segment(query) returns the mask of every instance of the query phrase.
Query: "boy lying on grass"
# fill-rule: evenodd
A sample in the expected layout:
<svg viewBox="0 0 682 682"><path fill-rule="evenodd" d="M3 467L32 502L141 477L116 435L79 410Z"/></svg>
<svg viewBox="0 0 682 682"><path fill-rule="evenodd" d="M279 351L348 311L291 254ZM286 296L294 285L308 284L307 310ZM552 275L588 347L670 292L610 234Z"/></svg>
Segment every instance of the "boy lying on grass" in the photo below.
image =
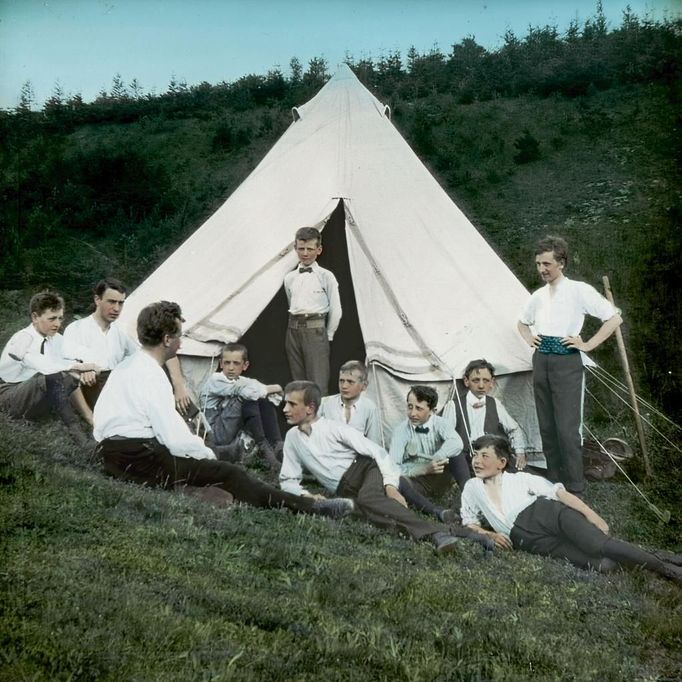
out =
<svg viewBox="0 0 682 682"><path fill-rule="evenodd" d="M462 524L479 533L490 536L499 549L521 549L528 552L568 560L576 566L607 572L619 567L643 567L682 585L682 555L659 551L654 554L629 543L608 536L608 525L599 515L580 499L567 491L561 483L554 484L539 476L521 472L512 474L505 471L511 455L508 441L504 437L486 434L472 442L474 453L472 461L475 477L466 483L462 496L461 507ZM478 523L484 518L494 530L484 530Z"/></svg>

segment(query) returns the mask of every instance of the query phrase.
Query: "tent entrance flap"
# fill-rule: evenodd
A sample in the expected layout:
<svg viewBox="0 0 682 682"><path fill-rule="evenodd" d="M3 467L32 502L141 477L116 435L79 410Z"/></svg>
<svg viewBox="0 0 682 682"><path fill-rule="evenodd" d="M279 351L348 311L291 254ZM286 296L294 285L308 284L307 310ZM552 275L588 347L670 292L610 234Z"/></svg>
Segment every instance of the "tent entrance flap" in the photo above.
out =
<svg viewBox="0 0 682 682"><path fill-rule="evenodd" d="M323 251L318 261L320 265L332 271L338 280L343 314L341 322L331 347L331 367L329 393L336 393L339 366L351 358L365 362L365 347L358 318L355 296L348 257L343 199L338 204L327 221L322 231ZM253 369L249 371L250 375L268 383L279 383L283 385L291 379L284 347L288 316L286 295L281 287L274 297L240 340L249 350L249 356Z"/></svg>

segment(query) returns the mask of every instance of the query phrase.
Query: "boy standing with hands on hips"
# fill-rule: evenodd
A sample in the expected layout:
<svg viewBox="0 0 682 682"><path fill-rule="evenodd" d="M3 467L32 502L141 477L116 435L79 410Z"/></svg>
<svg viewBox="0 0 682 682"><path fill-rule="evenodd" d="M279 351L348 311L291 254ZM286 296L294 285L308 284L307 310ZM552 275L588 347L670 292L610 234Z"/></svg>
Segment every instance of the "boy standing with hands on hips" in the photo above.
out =
<svg viewBox="0 0 682 682"><path fill-rule="evenodd" d="M522 311L518 325L519 332L526 342L536 350L533 356L533 381L537 413L543 448L547 463L547 476L551 481L563 483L567 491L579 496L583 494L584 488L582 456L582 424L584 385L583 359L579 351L591 352L611 335L622 322L622 318L614 306L588 284L569 279L562 273L568 262L568 245L563 238L548 236L538 242L535 251L535 260L538 273L546 285L533 293ZM586 313L599 318L603 324L589 340L583 341L580 335Z"/></svg>

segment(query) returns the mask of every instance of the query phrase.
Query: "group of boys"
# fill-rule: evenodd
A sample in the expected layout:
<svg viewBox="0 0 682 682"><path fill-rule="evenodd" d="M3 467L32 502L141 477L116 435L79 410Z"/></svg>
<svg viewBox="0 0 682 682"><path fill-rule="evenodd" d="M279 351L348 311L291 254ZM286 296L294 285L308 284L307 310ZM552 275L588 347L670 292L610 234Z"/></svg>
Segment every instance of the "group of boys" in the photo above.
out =
<svg viewBox="0 0 682 682"><path fill-rule="evenodd" d="M137 318L138 346L115 324L125 300L125 288L115 280L103 280L95 290L95 313L68 326L62 339L59 333L65 302L55 293L41 292L30 300L31 325L13 335L0 356L0 408L17 417L36 418L53 408L79 443L87 442L73 407L91 425L106 472L121 479L170 488L181 486L217 486L237 500L258 507L276 507L339 518L356 511L372 523L433 544L437 554L453 553L462 536L477 540L487 548L515 548L565 558L579 565L608 571L617 565L640 565L676 581L682 580L679 555L652 552L609 538L606 523L582 501L582 472L576 469L574 431L580 432L582 401L582 361L577 351L595 349L620 323L620 315L589 286L566 279L562 272L567 260L565 241L554 238L540 242L536 255L537 270L548 285L532 296L519 321L519 332L536 350L533 363L538 415L550 480L516 470L525 468L525 441L521 430L492 392L495 368L485 360L471 361L464 374L465 393L456 395L449 416L436 415L438 394L429 386L413 385L407 394L406 419L394 427L389 449L384 448L380 414L366 394L367 372L365 364L350 360L339 369L339 394L325 397L329 374L329 345L342 317L338 287L333 274L316 264L322 248L319 231L305 227L294 240L300 264L284 280L290 311L285 348L294 380L284 388L245 377L249 362L246 346L229 343L222 352L220 370L202 386L201 399L212 431L206 442L193 433L180 413L190 402L176 356L181 344L183 315L178 304L164 301L145 306ZM249 474L238 463L243 453L234 444L240 430L249 431L268 465L279 472L279 489ZM462 492L461 516L432 502L450 488L454 479ZM585 313L602 318L602 326L588 342L578 336ZM275 406L284 399L283 414L290 428L282 440ZM331 497L309 491L302 483L310 475Z"/></svg>

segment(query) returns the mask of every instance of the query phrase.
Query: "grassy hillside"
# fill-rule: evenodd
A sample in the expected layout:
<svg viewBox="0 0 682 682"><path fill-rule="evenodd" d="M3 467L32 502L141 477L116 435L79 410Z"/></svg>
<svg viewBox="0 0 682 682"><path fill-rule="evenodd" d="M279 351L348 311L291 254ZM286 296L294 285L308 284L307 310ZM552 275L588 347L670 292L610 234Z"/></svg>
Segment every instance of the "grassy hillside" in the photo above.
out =
<svg viewBox="0 0 682 682"><path fill-rule="evenodd" d="M682 590L644 572L604 576L578 570L564 563L521 554L499 554L485 561L479 547L464 543L456 556L438 560L427 545L396 538L353 519L339 523L275 511L217 509L187 497L108 480L69 445L59 425L25 426L0 418L0 527L3 549L0 589L3 612L0 628L0 680L320 680L614 680L677 679L682 673ZM665 540L665 530L657 526L630 489L617 482L589 486L588 497L611 523L614 534L649 545Z"/></svg>

